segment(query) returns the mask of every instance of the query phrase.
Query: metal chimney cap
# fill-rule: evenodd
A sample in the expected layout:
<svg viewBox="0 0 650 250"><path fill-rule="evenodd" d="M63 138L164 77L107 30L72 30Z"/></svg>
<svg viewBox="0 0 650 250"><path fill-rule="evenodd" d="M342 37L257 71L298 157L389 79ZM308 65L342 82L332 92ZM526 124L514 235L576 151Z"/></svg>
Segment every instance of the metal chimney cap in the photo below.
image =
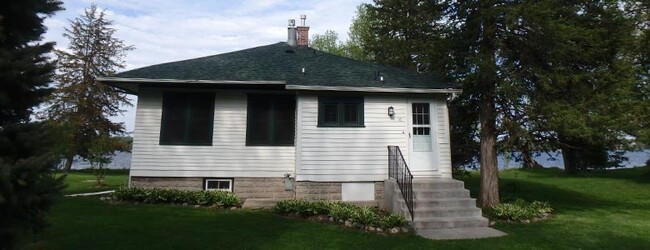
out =
<svg viewBox="0 0 650 250"><path fill-rule="evenodd" d="M289 19L288 22L288 26L291 27L295 27L295 19Z"/></svg>
<svg viewBox="0 0 650 250"><path fill-rule="evenodd" d="M305 14L301 14L300 16L301 22L301 26L305 26L306 15Z"/></svg>

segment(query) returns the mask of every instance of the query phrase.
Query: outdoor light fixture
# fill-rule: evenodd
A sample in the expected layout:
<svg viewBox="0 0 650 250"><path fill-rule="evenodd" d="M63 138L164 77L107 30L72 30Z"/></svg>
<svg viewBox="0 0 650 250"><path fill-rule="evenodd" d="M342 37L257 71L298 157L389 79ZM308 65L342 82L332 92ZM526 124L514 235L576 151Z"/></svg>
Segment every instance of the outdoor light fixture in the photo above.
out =
<svg viewBox="0 0 650 250"><path fill-rule="evenodd" d="M388 106L388 115L391 117L393 117L395 113L394 109L391 105L389 108Z"/></svg>

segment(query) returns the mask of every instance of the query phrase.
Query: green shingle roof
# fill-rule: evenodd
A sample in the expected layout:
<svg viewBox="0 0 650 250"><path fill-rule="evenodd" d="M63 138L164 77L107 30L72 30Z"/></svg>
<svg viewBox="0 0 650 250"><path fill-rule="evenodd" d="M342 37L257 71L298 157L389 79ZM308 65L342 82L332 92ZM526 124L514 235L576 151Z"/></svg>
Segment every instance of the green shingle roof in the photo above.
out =
<svg viewBox="0 0 650 250"><path fill-rule="evenodd" d="M373 87L396 88L441 89L458 89L456 85L440 81L429 75L421 74L397 68L359 61L335 55L307 47L292 47L283 42L227 53L192 59L149 66L120 73L113 76L119 78L171 79L182 80L221 80L244 81L284 81L288 85L339 87ZM383 76L384 82L378 81L377 72ZM305 73L301 73L304 67Z"/></svg>

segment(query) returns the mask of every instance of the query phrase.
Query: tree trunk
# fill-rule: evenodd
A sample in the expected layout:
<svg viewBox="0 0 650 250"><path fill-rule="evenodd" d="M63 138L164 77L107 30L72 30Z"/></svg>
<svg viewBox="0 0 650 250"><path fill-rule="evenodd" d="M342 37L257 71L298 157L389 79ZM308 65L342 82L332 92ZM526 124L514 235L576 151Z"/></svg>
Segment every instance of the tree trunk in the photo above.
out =
<svg viewBox="0 0 650 250"><path fill-rule="evenodd" d="M521 148L520 151L523 163L523 168L526 169L537 169L542 168L542 166L534 160L530 152L527 148Z"/></svg>
<svg viewBox="0 0 650 250"><path fill-rule="evenodd" d="M66 159L64 167L64 171L67 173L71 170L72 162L73 164L74 155L70 155L66 157Z"/></svg>
<svg viewBox="0 0 650 250"><path fill-rule="evenodd" d="M480 137L480 186L479 205L483 208L488 208L498 204L499 202L498 175L496 145L496 121L495 108L493 100L494 87L487 87L492 91L487 91L482 95L480 103L480 122L481 126Z"/></svg>
<svg viewBox="0 0 650 250"><path fill-rule="evenodd" d="M498 80L495 54L496 50L497 14L491 10L495 6L495 1L486 1L481 3L477 10L477 15L481 17L482 35L479 44L479 53L480 63L477 72L480 96L479 105L480 135L480 184L479 205L483 208L488 208L498 204L499 200L498 170L496 144L497 139L496 118L495 98L496 92L496 85Z"/></svg>
<svg viewBox="0 0 650 250"><path fill-rule="evenodd" d="M564 170L565 174L573 175L578 173L578 167L576 154L575 149L565 145L566 146L561 146L562 154L564 165Z"/></svg>

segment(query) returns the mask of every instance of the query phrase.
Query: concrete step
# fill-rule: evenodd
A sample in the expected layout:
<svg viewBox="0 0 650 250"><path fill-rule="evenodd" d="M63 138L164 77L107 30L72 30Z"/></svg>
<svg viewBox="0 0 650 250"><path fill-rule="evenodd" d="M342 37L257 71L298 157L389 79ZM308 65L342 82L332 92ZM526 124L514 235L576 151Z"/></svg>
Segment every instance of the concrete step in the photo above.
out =
<svg viewBox="0 0 650 250"><path fill-rule="evenodd" d="M469 190L463 189L439 189L435 190L414 190L415 199L418 200L422 199L439 198L469 198L470 196Z"/></svg>
<svg viewBox="0 0 650 250"><path fill-rule="evenodd" d="M479 216L469 217L451 217L447 218L429 217L419 217L415 216L415 220L411 222L413 226L416 230L429 229L457 228L468 228L483 227L487 227L489 223L488 219Z"/></svg>
<svg viewBox="0 0 650 250"><path fill-rule="evenodd" d="M448 180L444 179L438 180L432 180L426 179L428 180L413 180L413 189L416 190L420 190L443 189L464 189L464 183L460 181L454 180Z"/></svg>
<svg viewBox="0 0 650 250"><path fill-rule="evenodd" d="M424 199L426 198L418 199L414 202L416 202L416 207L430 207L435 208L458 207L469 207L476 208L476 200L473 198L432 198ZM398 200L400 206L406 208L406 204L404 199Z"/></svg>
<svg viewBox="0 0 650 250"><path fill-rule="evenodd" d="M274 207L275 205L279 200L275 199L252 198L251 198L245 200L242 206L242 208L256 209L269 209Z"/></svg>
<svg viewBox="0 0 650 250"><path fill-rule="evenodd" d="M438 208L434 208L420 207L418 206L414 211L415 218L445 218L468 217L479 217L483 215L481 209L474 207L460 207Z"/></svg>

